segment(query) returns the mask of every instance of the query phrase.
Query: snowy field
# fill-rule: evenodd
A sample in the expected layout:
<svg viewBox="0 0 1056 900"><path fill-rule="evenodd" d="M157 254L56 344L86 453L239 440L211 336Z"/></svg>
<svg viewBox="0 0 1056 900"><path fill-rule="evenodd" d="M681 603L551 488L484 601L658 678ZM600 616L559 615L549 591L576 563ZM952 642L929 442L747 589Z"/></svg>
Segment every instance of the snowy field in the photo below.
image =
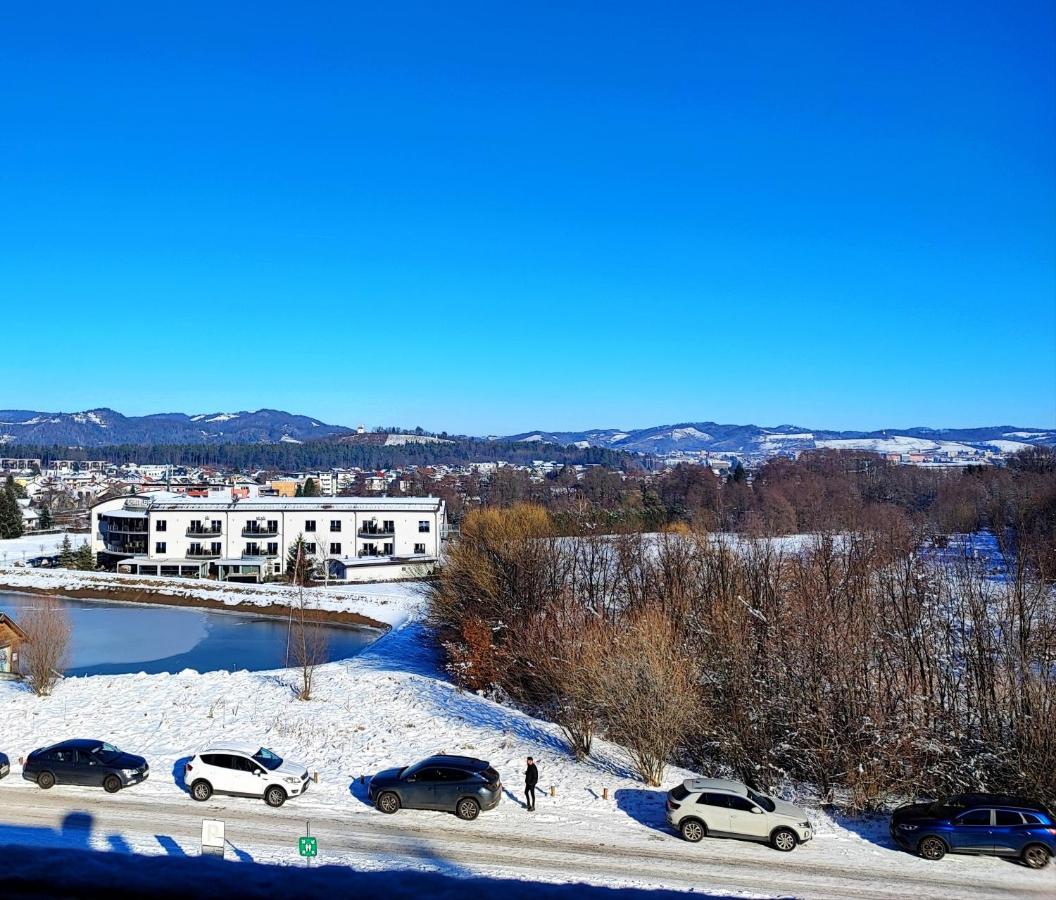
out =
<svg viewBox="0 0 1056 900"><path fill-rule="evenodd" d="M26 534L19 538L0 539L0 564L9 565L37 556L59 553L63 540L68 533L59 532L42 534ZM71 547L75 550L83 544L90 541L90 534L86 532L77 533L69 532Z"/></svg>
<svg viewBox="0 0 1056 900"><path fill-rule="evenodd" d="M303 704L292 697L293 672L99 676L66 679L49 698L36 698L18 683L0 683L0 748L12 758L12 775L0 783L0 843L88 847L109 852L197 856L202 817L225 819L234 859L297 864L296 839L308 817L320 842L320 861L364 870L401 869L494 875L542 881L668 887L724 896L881 897L1048 897L1056 887L1056 866L1036 873L1002 860L950 857L932 864L893 849L882 820L840 823L815 809L816 839L788 855L745 842L710 840L691 846L667 830L664 820L664 791L646 788L632 775L618 749L599 740L595 757L580 764L567 753L557 727L454 687L443 676L429 633L413 620L354 659L326 665L317 674L316 700ZM468 824L442 813L406 811L387 817L368 806L362 776L441 751L485 757L497 767L510 791L497 809ZM192 752L224 739L265 744L319 772L319 784L276 811L255 800L219 798L198 805L183 792L183 763ZM98 790L59 786L46 793L20 778L17 759L34 748L70 737L98 737L147 757L153 767L150 781L111 797ZM525 755L539 760L542 792L535 815L524 811L517 796ZM668 789L689 773L671 769L663 786Z"/></svg>

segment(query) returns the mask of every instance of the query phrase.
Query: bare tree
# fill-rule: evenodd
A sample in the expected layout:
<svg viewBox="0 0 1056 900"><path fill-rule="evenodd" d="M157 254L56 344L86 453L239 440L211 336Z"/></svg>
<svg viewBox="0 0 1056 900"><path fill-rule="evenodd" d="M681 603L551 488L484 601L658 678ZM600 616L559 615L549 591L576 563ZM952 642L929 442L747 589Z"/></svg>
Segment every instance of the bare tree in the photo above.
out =
<svg viewBox="0 0 1056 900"><path fill-rule="evenodd" d="M53 600L44 599L21 616L20 623L28 638L21 651L21 667L33 691L40 696L49 695L67 663L72 631L67 611Z"/></svg>
<svg viewBox="0 0 1056 900"><path fill-rule="evenodd" d="M642 779L649 785L660 786L666 766L679 746L686 743L698 711L698 674L692 657L682 650L678 634L664 613L654 608L639 613L615 633L609 653L605 656L597 681L599 700L609 736L623 747Z"/></svg>
<svg viewBox="0 0 1056 900"><path fill-rule="evenodd" d="M319 619L318 612L307 608L302 587L299 591L298 605L291 612L288 655L300 673L300 686L297 699L307 701L311 699L315 672L318 666L326 662L328 655L328 640L323 626Z"/></svg>

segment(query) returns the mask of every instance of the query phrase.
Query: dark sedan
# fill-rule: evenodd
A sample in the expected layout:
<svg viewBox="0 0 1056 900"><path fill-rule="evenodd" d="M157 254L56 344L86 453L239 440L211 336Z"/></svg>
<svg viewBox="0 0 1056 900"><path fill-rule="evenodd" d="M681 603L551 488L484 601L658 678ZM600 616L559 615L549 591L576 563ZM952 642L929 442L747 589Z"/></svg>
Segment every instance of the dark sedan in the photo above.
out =
<svg viewBox="0 0 1056 900"><path fill-rule="evenodd" d="M28 755L23 766L23 778L35 782L41 789L48 789L56 784L100 786L110 793L146 780L149 774L149 765L143 757L126 753L101 740L80 739L67 741L35 750Z"/></svg>
<svg viewBox="0 0 1056 900"><path fill-rule="evenodd" d="M380 811L392 814L401 808L448 811L465 820L474 820L482 810L492 810L501 800L502 786L499 774L487 761L461 756L438 755L430 757L410 766L385 770L372 777L368 790L369 797Z"/></svg>
<svg viewBox="0 0 1056 900"><path fill-rule="evenodd" d="M928 860L940 860L947 852L1015 857L1031 868L1042 869L1056 852L1056 818L1042 803L1020 797L986 794L963 794L932 802L908 805L896 809L891 817L890 834L899 846Z"/></svg>
<svg viewBox="0 0 1056 900"><path fill-rule="evenodd" d="M6 754L0 752L0 779L4 778L9 773L10 769L9 759Z"/></svg>

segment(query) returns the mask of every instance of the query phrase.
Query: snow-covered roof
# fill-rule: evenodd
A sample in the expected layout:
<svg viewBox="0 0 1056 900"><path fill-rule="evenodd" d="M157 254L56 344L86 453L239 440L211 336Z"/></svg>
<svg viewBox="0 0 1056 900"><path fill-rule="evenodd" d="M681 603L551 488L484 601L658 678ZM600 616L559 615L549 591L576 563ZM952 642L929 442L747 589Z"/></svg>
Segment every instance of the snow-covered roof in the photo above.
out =
<svg viewBox="0 0 1056 900"><path fill-rule="evenodd" d="M436 512L444 502L439 498L361 497L310 497L290 498L274 497L233 500L229 497L213 498L202 498L178 496L170 499L154 499L150 507L152 511L245 511L262 512L330 510L345 511L372 511L376 510L393 511Z"/></svg>

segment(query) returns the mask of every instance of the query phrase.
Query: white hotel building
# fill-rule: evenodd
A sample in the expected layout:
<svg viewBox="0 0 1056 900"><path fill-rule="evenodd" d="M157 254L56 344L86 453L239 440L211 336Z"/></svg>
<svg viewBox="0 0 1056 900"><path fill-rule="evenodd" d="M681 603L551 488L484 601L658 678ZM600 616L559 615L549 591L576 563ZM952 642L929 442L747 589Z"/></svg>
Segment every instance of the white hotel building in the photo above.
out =
<svg viewBox="0 0 1056 900"><path fill-rule="evenodd" d="M101 567L122 572L164 576L209 577L233 581L262 581L284 573L288 549L303 534L306 554L321 568L325 566L332 580L345 581L382 580L413 576L437 562L446 528L446 505L438 498L367 498L345 497L273 498L233 499L229 491L200 498L162 492L109 499L92 508L93 549Z"/></svg>

